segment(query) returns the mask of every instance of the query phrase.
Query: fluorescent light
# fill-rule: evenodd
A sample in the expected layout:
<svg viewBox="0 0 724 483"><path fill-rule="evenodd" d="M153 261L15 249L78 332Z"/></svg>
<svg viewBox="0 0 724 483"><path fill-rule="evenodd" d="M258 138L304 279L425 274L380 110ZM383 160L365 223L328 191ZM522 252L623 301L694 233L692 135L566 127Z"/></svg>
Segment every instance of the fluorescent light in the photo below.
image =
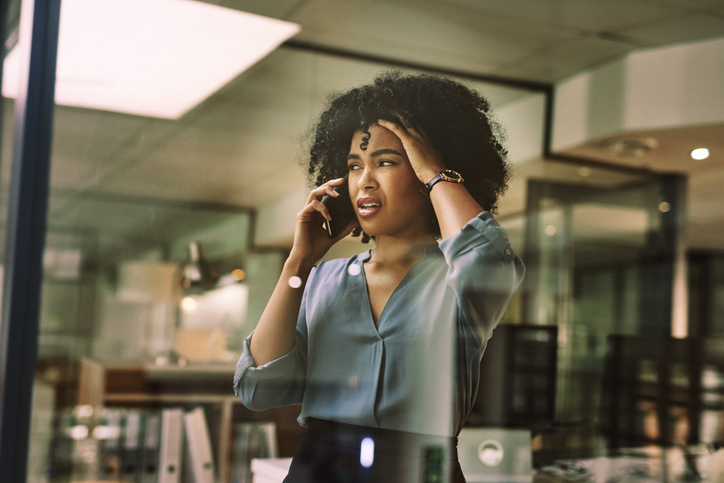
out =
<svg viewBox="0 0 724 483"><path fill-rule="evenodd" d="M708 158L710 154L709 150L706 148L699 148L692 150L691 155L692 158L696 160L702 160Z"/></svg>
<svg viewBox="0 0 724 483"><path fill-rule="evenodd" d="M282 43L300 31L299 25L191 0L63 0L61 9L60 32L55 103L62 105L120 112L158 118L177 119L278 47ZM14 98L18 89L19 55L17 46L5 58L2 96Z"/></svg>

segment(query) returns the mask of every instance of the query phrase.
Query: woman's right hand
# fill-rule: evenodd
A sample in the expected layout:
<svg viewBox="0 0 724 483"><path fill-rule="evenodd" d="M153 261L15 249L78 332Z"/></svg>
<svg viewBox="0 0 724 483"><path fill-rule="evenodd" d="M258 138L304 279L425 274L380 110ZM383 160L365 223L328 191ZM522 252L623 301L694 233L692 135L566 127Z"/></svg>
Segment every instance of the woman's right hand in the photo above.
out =
<svg viewBox="0 0 724 483"><path fill-rule="evenodd" d="M328 208L320 202L325 194L335 197L341 196L332 187L342 184L343 178L337 178L329 181L311 191L305 206L297 215L293 247L290 253L290 259L295 259L304 264L312 265L324 256L333 244L351 233L358 224L356 220L352 222L335 238L330 238L323 226L324 219L331 219Z"/></svg>

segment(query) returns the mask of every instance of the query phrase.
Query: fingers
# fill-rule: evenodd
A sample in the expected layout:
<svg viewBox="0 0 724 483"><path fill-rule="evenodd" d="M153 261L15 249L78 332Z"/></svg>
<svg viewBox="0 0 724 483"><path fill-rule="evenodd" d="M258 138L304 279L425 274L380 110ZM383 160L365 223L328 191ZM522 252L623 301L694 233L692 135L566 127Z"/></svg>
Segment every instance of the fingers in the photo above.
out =
<svg viewBox="0 0 724 483"><path fill-rule="evenodd" d="M331 220L331 216L326 206L320 201L316 199L312 199L304 208L298 215L302 221L308 221L310 216L315 212L319 212L326 220Z"/></svg>
<svg viewBox="0 0 724 483"><path fill-rule="evenodd" d="M409 137L408 129L412 128L404 128L398 124L394 122L389 121L382 119L378 119L377 121L380 126L386 128L394 133L403 141L405 137Z"/></svg>
<svg viewBox="0 0 724 483"><path fill-rule="evenodd" d="M412 130L418 132L421 136L422 138L427 139L428 139L428 137L426 131L421 127L423 126L414 126L413 125Z"/></svg>
<svg viewBox="0 0 724 483"><path fill-rule="evenodd" d="M311 203L313 199L320 200L326 194L334 197L338 197L339 193L332 188L343 183L343 178L338 178L329 181L312 190L307 200L307 204Z"/></svg>
<svg viewBox="0 0 724 483"><path fill-rule="evenodd" d="M379 125L388 129L398 136L403 143L403 145L409 144L411 141L424 142L428 139L426 133L422 127L416 127L400 117L400 118L404 124L404 127L397 123L380 119L377 121Z"/></svg>

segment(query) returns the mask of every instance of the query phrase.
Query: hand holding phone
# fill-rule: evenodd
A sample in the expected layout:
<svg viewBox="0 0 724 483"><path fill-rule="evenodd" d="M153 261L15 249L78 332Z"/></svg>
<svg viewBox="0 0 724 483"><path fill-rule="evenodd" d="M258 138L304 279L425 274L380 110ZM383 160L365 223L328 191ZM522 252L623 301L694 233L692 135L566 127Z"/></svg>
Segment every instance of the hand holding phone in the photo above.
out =
<svg viewBox="0 0 724 483"><path fill-rule="evenodd" d="M330 238L334 238L346 228L350 222L356 220L356 215L354 207L349 196L348 181L348 176L345 176L341 184L332 188L341 195L337 197L333 197L325 194L320 202L327 207L332 220L324 220L325 228Z"/></svg>

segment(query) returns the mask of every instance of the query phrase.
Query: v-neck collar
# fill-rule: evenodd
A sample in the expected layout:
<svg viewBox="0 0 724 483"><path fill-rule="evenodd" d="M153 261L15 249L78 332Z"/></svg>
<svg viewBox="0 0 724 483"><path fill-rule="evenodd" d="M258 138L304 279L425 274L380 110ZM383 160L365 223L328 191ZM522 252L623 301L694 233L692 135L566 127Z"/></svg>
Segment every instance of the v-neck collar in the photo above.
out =
<svg viewBox="0 0 724 483"><path fill-rule="evenodd" d="M430 245L425 247L424 256L419 259L408 271L395 288L390 296L387 300L376 322L375 322L372 310L364 263L371 259L371 248L358 257L358 262L360 265L361 278L363 286L369 322L371 323L377 335L382 338L380 331L380 325L383 319L386 315L391 301L412 276L411 274L416 271L426 257L437 254L442 254L438 245Z"/></svg>

